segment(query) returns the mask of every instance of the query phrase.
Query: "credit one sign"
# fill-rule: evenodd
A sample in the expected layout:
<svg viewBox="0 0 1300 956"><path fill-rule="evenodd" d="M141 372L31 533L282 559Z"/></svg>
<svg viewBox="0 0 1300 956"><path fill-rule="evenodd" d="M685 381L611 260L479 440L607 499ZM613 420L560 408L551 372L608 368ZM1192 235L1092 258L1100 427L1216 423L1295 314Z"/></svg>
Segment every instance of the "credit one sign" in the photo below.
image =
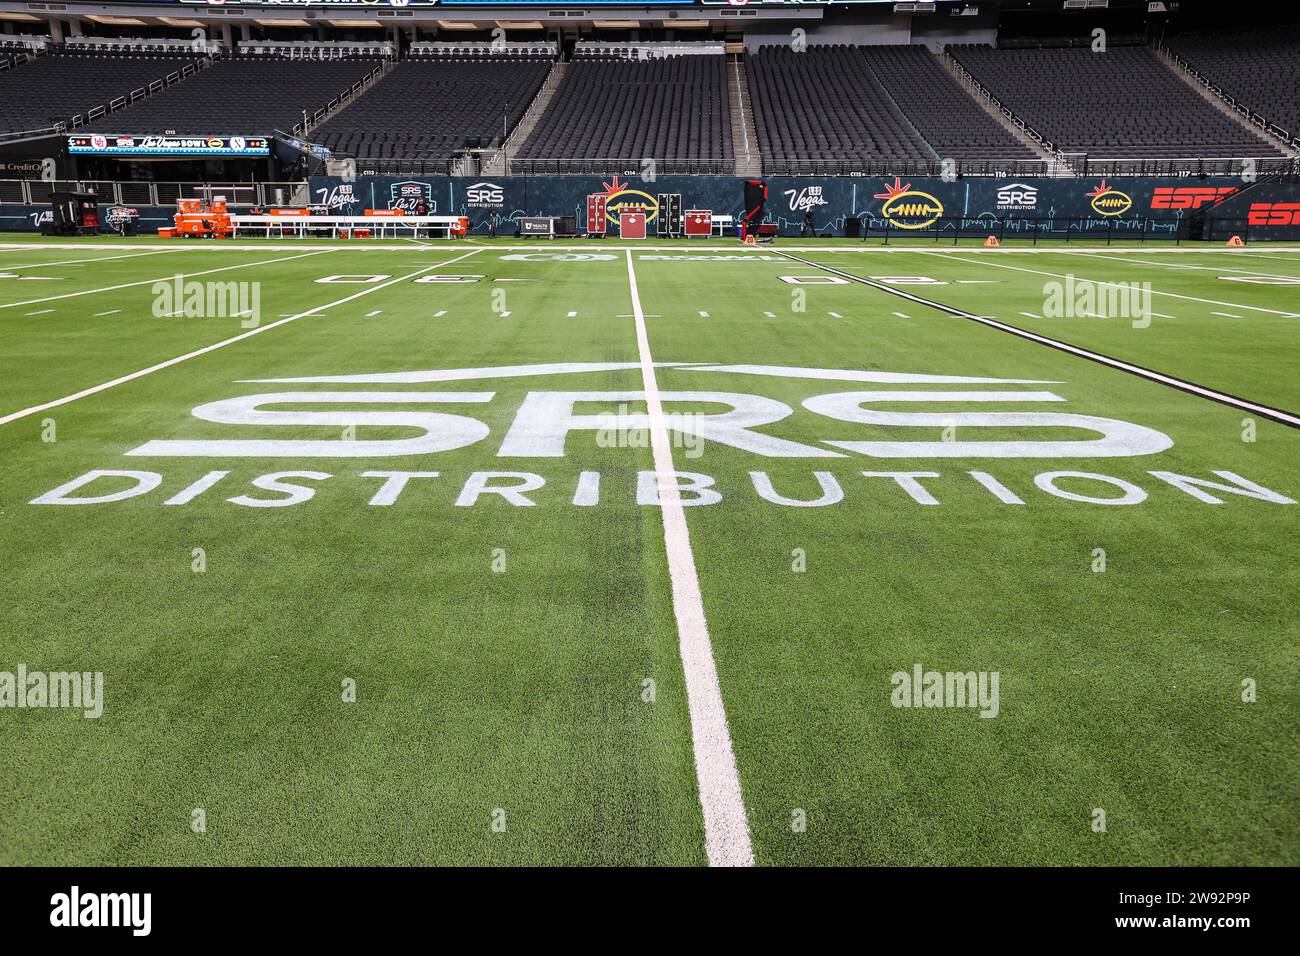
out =
<svg viewBox="0 0 1300 956"><path fill-rule="evenodd" d="M202 136L80 134L67 137L68 154L87 155L231 157L247 157L270 156L269 138L246 136Z"/></svg>

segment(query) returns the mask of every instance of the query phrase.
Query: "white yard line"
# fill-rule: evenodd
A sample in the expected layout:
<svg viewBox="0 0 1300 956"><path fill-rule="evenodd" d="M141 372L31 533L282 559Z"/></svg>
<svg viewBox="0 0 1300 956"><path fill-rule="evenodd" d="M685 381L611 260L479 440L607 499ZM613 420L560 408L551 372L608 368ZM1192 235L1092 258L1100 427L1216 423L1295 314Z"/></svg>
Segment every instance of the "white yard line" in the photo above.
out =
<svg viewBox="0 0 1300 956"><path fill-rule="evenodd" d="M754 859L746 813L720 687L684 510L676 480L672 452L654 370L631 251L627 250L626 259L641 370L648 411L654 464L662 508L665 542L681 656L685 677L700 800L703 811L706 851L710 866L753 866Z"/></svg>
<svg viewBox="0 0 1300 956"><path fill-rule="evenodd" d="M190 273L180 273L101 288L85 290L12 303L0 304L0 309L13 308L26 305L36 304L86 295L104 293L137 286L173 281L178 278L185 279L237 269L245 269L322 254L330 250L317 250L310 252L296 255L245 263Z"/></svg>
<svg viewBox="0 0 1300 956"><path fill-rule="evenodd" d="M1151 289L1150 294L1185 300L1272 314L1292 318L1296 313L1246 305L1240 303L1202 298ZM1067 279L1068 275L991 262L981 262L942 252L922 251L922 254L934 256L949 260L958 261L1061 279ZM1124 284L1074 275L1075 282L1088 282L1098 286L1118 287Z"/></svg>
<svg viewBox="0 0 1300 956"><path fill-rule="evenodd" d="M1085 256L1089 258L1103 259L1147 265L1152 265L1182 271L1203 271L1239 273L1254 276L1262 276L1276 278L1295 278L1290 276L1281 276L1276 273L1266 273L1249 270L1231 268L1224 266L1213 266L1155 262L1143 259L1125 259L1118 256L1095 253L1082 253L1065 250L1064 254Z"/></svg>
<svg viewBox="0 0 1300 956"><path fill-rule="evenodd" d="M1255 258L1272 259L1284 261L1300 262L1300 258L1288 256L1282 256L1259 253L1253 253L1237 252L1230 254L1247 258Z"/></svg>
<svg viewBox="0 0 1300 956"><path fill-rule="evenodd" d="M298 319L316 314L325 309L341 305L394 284L412 279L421 274L459 261L481 250L474 250L459 257L422 268L416 271L364 289L346 297L293 315L137 371L63 397L0 417L1 425L105 391L114 387L143 377L289 323Z"/></svg>
<svg viewBox="0 0 1300 956"><path fill-rule="evenodd" d="M64 260L51 262L33 263L27 263L0 266L2 270L32 268L48 266L59 266L125 259L147 256L153 256L186 251L186 249L179 249L157 250L120 255L105 256L83 259Z"/></svg>

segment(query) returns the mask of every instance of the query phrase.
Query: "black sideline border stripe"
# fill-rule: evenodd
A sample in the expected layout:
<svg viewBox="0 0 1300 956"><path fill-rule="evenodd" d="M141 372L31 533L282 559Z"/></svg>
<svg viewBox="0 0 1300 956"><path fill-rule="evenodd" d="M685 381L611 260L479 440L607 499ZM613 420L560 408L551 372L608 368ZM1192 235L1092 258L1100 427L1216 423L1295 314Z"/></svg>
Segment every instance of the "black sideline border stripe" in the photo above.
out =
<svg viewBox="0 0 1300 956"><path fill-rule="evenodd" d="M1289 427L1300 429L1300 415L1213 389L1173 376L1096 352L931 300L900 289L840 270L828 265L796 256L778 249L771 249L782 257L873 288L949 315L971 321L1126 373L1240 410L1248 412Z"/></svg>

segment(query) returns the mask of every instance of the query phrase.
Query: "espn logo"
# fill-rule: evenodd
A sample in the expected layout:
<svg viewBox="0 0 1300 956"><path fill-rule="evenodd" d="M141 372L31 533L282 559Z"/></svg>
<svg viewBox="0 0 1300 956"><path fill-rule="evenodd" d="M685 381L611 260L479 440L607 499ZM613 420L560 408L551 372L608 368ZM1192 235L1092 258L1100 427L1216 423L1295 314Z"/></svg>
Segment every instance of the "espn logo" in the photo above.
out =
<svg viewBox="0 0 1300 956"><path fill-rule="evenodd" d="M1150 208L1158 210L1169 209L1199 209L1204 205L1230 195L1238 191L1238 187L1231 186L1213 187L1157 187L1154 192Z"/></svg>
<svg viewBox="0 0 1300 956"><path fill-rule="evenodd" d="M1253 203L1249 210L1247 218L1248 224L1252 226L1279 226L1300 225L1300 202L1278 202L1276 203Z"/></svg>

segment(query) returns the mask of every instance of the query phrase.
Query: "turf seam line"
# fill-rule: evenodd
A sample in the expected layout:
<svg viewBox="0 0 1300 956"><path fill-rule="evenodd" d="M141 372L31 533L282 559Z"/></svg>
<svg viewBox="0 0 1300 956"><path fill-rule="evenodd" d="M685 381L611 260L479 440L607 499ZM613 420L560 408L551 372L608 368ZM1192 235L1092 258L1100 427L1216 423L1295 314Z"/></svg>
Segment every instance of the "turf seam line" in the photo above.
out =
<svg viewBox="0 0 1300 956"><path fill-rule="evenodd" d="M754 860L746 811L707 624L699 582L656 379L631 251L625 253L641 371L646 400L657 489L663 518L664 538L687 697L698 786L703 816L706 853L710 866L754 866Z"/></svg>
<svg viewBox="0 0 1300 956"><path fill-rule="evenodd" d="M455 263L481 250L475 249L456 258L428 266L416 271L367 288L342 299L327 303L250 330L225 340L215 343L98 385L87 388L76 393L0 417L0 426L25 417L87 397L200 356L329 308L344 304L357 298L400 282L409 280L425 272Z"/></svg>
<svg viewBox="0 0 1300 956"><path fill-rule="evenodd" d="M1170 375L1045 336L1005 323L977 315L813 261L800 258L778 250L772 250L792 260L865 285L951 315L978 323L1151 381L1237 409L1251 412L1274 422L1300 429L1300 415L1199 385Z"/></svg>

